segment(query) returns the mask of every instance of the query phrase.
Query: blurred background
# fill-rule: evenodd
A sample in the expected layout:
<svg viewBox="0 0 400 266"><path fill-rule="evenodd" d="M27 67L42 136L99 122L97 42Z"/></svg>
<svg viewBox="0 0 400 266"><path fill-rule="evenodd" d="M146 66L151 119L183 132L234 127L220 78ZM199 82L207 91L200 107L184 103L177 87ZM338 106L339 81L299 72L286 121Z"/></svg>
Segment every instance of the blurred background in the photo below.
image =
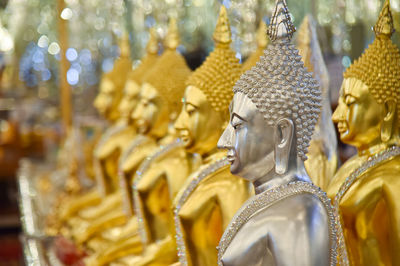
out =
<svg viewBox="0 0 400 266"><path fill-rule="evenodd" d="M190 67L194 69L199 66L212 48L213 42L211 38L220 5L224 4L228 9L233 37L233 46L239 59L243 61L256 49L256 30L260 20L268 21L274 4L274 0L226 0L222 2L212 0L5 0L0 0L0 244L0 265L23 265L22 250L19 240L21 230L17 196L16 175L20 159L26 157L38 162L55 163L63 134L61 120L61 88L71 92L73 123L81 128L84 149L90 150L92 141L97 138L105 124L98 116L92 104L98 89L101 73L112 71L114 62L121 52L117 42L126 32L129 36L133 67L138 64L149 37L149 28L155 26L159 37L165 36L169 17L177 18L182 41L178 49L185 57ZM344 69L349 66L353 59L358 57L374 37L372 29L384 1L378 0L287 0L295 25L299 25L306 14L312 14L318 25L318 37L330 76L331 107L335 108ZM400 0L391 0L395 28L399 29ZM348 147L340 146L340 156L342 163L356 151ZM399 44L399 35L394 34L394 43Z"/></svg>

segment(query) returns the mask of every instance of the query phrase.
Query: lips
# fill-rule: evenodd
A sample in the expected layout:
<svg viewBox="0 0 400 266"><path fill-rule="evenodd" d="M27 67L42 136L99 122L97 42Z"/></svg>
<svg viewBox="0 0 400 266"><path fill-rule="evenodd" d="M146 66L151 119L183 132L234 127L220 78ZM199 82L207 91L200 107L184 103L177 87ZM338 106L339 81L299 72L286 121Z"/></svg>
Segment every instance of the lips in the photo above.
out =
<svg viewBox="0 0 400 266"><path fill-rule="evenodd" d="M346 124L342 122L339 122L338 125L338 129L339 133L344 133L348 130Z"/></svg>
<svg viewBox="0 0 400 266"><path fill-rule="evenodd" d="M190 141L190 139L189 135L187 131L179 131L179 136L183 143L187 145Z"/></svg>
<svg viewBox="0 0 400 266"><path fill-rule="evenodd" d="M230 162L232 165L235 160L235 152L232 150L228 150L227 154L227 158L228 162Z"/></svg>
<svg viewBox="0 0 400 266"><path fill-rule="evenodd" d="M136 125L138 129L138 130L140 133L144 133L147 129L147 124L145 120L141 119L140 119L136 121Z"/></svg>

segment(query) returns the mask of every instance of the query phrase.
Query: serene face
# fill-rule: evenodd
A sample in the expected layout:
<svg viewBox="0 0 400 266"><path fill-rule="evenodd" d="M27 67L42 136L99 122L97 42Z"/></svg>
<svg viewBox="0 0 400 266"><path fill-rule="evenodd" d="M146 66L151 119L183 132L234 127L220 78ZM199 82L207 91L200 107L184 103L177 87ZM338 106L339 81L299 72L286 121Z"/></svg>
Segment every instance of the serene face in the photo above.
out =
<svg viewBox="0 0 400 266"><path fill-rule="evenodd" d="M214 110L203 92L195 86L187 86L183 100L183 106L180 114L175 123L175 127L186 148L190 152L204 154L215 148L225 122L222 114Z"/></svg>
<svg viewBox="0 0 400 266"><path fill-rule="evenodd" d="M377 144L381 141L380 136L382 120L384 115L384 107L377 102L369 91L368 87L360 80L353 78L348 78L343 80L338 106L333 114L332 119L337 124L340 135L340 139L345 143L355 146L358 150L363 150L369 147Z"/></svg>
<svg viewBox="0 0 400 266"><path fill-rule="evenodd" d="M228 149L227 157L231 165L230 169L232 174L241 176L251 181L253 181L266 174L274 168L274 128L268 125L264 118L255 105L245 94L239 92L234 95L230 110L230 122L221 137L218 143L218 147L224 149Z"/></svg>
<svg viewBox="0 0 400 266"><path fill-rule="evenodd" d="M104 78L100 84L100 90L94 102L94 107L98 110L100 114L107 118L111 112L114 104L114 100L116 92L115 89L114 85L110 79Z"/></svg>
<svg viewBox="0 0 400 266"><path fill-rule="evenodd" d="M132 80L128 80L126 83L124 90L124 94L123 97L119 106L119 111L121 115L121 117L127 118L129 119L130 118L133 111L137 105L139 100L140 87L136 82Z"/></svg>
<svg viewBox="0 0 400 266"><path fill-rule="evenodd" d="M132 118L135 122L139 133L143 134L147 134L151 135L155 137L163 137L167 132L169 120L169 109L166 102L154 87L148 83L144 83L141 88L138 105L135 109L132 114Z"/></svg>

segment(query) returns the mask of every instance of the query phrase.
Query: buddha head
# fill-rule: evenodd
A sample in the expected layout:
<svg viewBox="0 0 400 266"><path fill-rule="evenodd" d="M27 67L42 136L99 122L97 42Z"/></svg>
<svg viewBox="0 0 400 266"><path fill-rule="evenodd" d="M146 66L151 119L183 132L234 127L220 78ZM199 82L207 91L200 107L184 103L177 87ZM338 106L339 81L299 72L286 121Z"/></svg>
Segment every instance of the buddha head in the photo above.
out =
<svg viewBox="0 0 400 266"><path fill-rule="evenodd" d="M122 99L125 83L127 79L128 74L132 68L132 64L131 60L129 56L129 40L125 34L120 40L119 44L121 52L120 57L115 60L113 68L110 72L103 74L100 82L99 89L99 93L94 101L94 105L101 115L103 115L106 119L110 121L114 121L120 118L119 105Z"/></svg>
<svg viewBox="0 0 400 266"><path fill-rule="evenodd" d="M122 97L122 93L116 88L116 84L113 81L111 73L107 73L102 76L99 89L99 92L95 99L94 104L95 107L101 115L110 121L114 121L118 119L120 115L118 110L118 106L120 102Z"/></svg>
<svg viewBox="0 0 400 266"><path fill-rule="evenodd" d="M235 56L235 52L230 48L231 38L230 26L227 16L227 12L224 6L222 6L213 36L215 43L215 48L206 59L204 63L189 77L186 83L186 88L183 100L183 106L179 116L175 123L175 127L187 150L192 153L206 154L215 149L219 137L228 119L228 114L229 102L232 96L232 88L236 80L240 77L241 69L239 61Z"/></svg>
<svg viewBox="0 0 400 266"><path fill-rule="evenodd" d="M126 118L127 120L131 120L131 115L134 110L139 102L139 98L140 90L145 74L152 68L156 61L158 56L158 41L156 32L154 28L150 28L150 38L147 44L146 49L146 53L143 57L141 62L139 66L131 71L128 75L127 80L125 84L123 97L119 106L119 111L122 117Z"/></svg>
<svg viewBox="0 0 400 266"><path fill-rule="evenodd" d="M233 88L234 96L230 108L230 122L218 142L218 148L224 148L228 150L227 158L231 165L231 172L247 179L253 181L272 172L282 175L287 172L289 163L299 161L296 159L306 160L307 151L320 110L321 94L318 83L306 69L303 64L298 51L290 41L295 28L292 23L284 0L278 0L275 9L268 32L271 42L255 66L243 74Z"/></svg>
<svg viewBox="0 0 400 266"><path fill-rule="evenodd" d="M340 96L338 105L332 117L333 121L337 124L340 135L340 139L345 143L355 146L360 153L368 153L373 152L372 147L380 146L399 145L400 141L399 135L400 103L400 52L396 45L392 43L391 36L394 31L392 15L390 10L389 1L385 1L384 5L374 29L376 39L364 52L359 59L354 62L344 73L344 79L340 91Z"/></svg>
<svg viewBox="0 0 400 266"><path fill-rule="evenodd" d="M167 35L165 39L164 45L166 49L151 69L145 76L139 94L139 102L132 114L132 118L138 128L139 133L150 135L157 138L163 137L167 134L169 125L171 121L175 120L179 111L181 105L181 101L185 87L185 82L191 72L187 65L183 56L178 53L176 49L179 44L179 37L176 20L171 18Z"/></svg>

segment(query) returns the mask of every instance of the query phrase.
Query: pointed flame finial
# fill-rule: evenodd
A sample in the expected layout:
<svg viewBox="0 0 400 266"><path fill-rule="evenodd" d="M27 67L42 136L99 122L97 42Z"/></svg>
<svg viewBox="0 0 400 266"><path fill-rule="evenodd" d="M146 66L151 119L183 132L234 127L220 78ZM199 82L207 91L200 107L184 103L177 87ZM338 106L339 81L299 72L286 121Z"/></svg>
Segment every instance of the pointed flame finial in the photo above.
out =
<svg viewBox="0 0 400 266"><path fill-rule="evenodd" d="M157 33L154 27L150 29L149 34L150 32L150 37L148 42L146 46L146 50L148 54L157 54L158 52L158 40Z"/></svg>
<svg viewBox="0 0 400 266"><path fill-rule="evenodd" d="M384 4L381 11L378 19L375 26L373 27L376 37L386 36L390 38L394 32L395 31L394 27L392 14L390 8L390 4L389 0L385 0Z"/></svg>
<svg viewBox="0 0 400 266"><path fill-rule="evenodd" d="M167 34L165 38L165 46L168 48L173 50L177 48L180 42L180 38L177 25L177 22L175 18L170 18L168 30Z"/></svg>
<svg viewBox="0 0 400 266"><path fill-rule="evenodd" d="M123 57L129 57L130 55L130 45L129 34L126 32L125 31L119 40L120 56Z"/></svg>
<svg viewBox="0 0 400 266"><path fill-rule="evenodd" d="M290 41L296 29L291 20L290 14L286 4L286 0L276 0L276 4L273 15L272 15L269 27L267 33L272 41L279 39L286 39Z"/></svg>
<svg viewBox="0 0 400 266"><path fill-rule="evenodd" d="M226 10L225 6L222 5L220 9L219 16L214 33L213 34L213 38L216 43L228 44L231 43L231 33L230 26L227 14L227 10Z"/></svg>
<svg viewBox="0 0 400 266"><path fill-rule="evenodd" d="M267 27L266 23L262 20L261 20L258 28L256 36L257 42L258 47L262 48L266 48L268 44Z"/></svg>
<svg viewBox="0 0 400 266"><path fill-rule="evenodd" d="M297 42L300 49L298 50L302 50L302 47L308 47L310 46L313 33L313 27L315 27L313 19L312 20L311 15L306 15L303 20L299 28L298 33Z"/></svg>

